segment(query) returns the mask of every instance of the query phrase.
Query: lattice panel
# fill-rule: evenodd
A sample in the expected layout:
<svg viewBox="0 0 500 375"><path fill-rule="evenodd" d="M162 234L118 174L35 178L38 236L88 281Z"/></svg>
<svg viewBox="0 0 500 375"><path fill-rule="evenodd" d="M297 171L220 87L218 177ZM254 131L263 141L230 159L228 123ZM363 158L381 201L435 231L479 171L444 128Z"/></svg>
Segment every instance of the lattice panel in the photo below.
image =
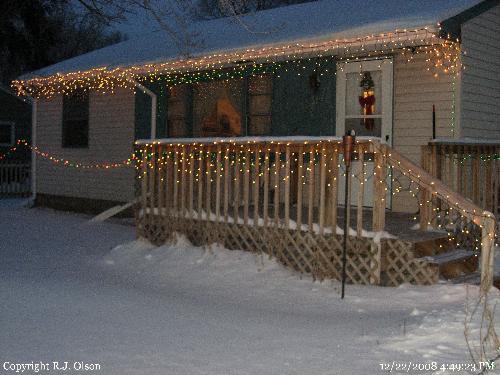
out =
<svg viewBox="0 0 500 375"><path fill-rule="evenodd" d="M437 283L439 278L439 271L437 266L426 263L414 257L413 248L413 244L399 240L389 239L382 241L383 256L382 273L383 279L382 284L390 286L397 286L406 283L421 285L429 285Z"/></svg>
<svg viewBox="0 0 500 375"><path fill-rule="evenodd" d="M285 266L303 274L311 274L314 279L322 280L329 279L340 279L342 266L342 237L330 234L321 235L303 231L289 230L277 227L258 227L240 224L207 221L174 217L169 218L158 215L140 215L139 224L140 232L144 237L156 244L164 243L174 232L185 234L192 243L197 246L219 243L232 250L243 250L253 252L261 252L269 255ZM349 237L348 242L347 267L347 282L357 284L380 284L381 254L379 247L369 239Z"/></svg>

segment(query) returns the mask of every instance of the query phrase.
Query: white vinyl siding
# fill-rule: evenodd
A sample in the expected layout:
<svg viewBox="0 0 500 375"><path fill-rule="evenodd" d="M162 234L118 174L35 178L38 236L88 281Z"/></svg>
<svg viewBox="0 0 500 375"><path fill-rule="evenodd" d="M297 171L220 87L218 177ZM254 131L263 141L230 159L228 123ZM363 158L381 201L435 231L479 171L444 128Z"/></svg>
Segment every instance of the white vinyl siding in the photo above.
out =
<svg viewBox="0 0 500 375"><path fill-rule="evenodd" d="M421 146L426 145L432 138L432 106L436 106L436 137L453 137L452 128L452 113L454 107L452 77L441 73L437 78L427 70L428 64L425 55L416 55L412 62L407 62L403 56L398 55L394 61L394 98L393 147L414 162L419 165L421 161ZM393 198L392 208L396 211L415 211L419 208L415 205L415 199L405 192L396 194Z"/></svg>
<svg viewBox="0 0 500 375"><path fill-rule="evenodd" d="M500 6L496 6L488 11L468 21L462 25L462 46L463 54L462 59L464 67L461 88L462 111L461 116L462 131L460 136L464 137L500 139Z"/></svg>
<svg viewBox="0 0 500 375"><path fill-rule="evenodd" d="M89 147L84 149L70 149L62 147L62 96L47 100L40 100L38 107L38 128L37 145L41 151L47 152L57 157L84 163L103 163L120 161L129 158L133 149L134 135L134 116L135 100L134 93L129 90L121 89L112 94L103 95L92 92L90 96L89 111ZM63 196L127 202L133 199L134 187L134 167L129 167L105 170L76 169L55 164L41 157L37 157L37 193Z"/></svg>

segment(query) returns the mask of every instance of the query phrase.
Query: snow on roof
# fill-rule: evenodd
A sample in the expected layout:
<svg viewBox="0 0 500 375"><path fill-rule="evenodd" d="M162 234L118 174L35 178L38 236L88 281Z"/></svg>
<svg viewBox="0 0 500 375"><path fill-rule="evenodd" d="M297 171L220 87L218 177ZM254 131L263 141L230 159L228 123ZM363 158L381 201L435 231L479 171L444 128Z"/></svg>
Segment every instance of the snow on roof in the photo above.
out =
<svg viewBox="0 0 500 375"><path fill-rule="evenodd" d="M356 0L321 0L313 2L272 9L243 16L238 20L233 17L193 23L189 32L196 35L196 46L190 50L191 57L206 56L211 54L274 45L284 45L288 43L307 42L361 37L404 29L414 29L433 26L478 4L482 0L380 0L376 1ZM35 76L48 76L58 73L68 73L102 67L113 68L164 62L182 58L178 47L164 30L160 30L51 65L22 78L29 78Z"/></svg>

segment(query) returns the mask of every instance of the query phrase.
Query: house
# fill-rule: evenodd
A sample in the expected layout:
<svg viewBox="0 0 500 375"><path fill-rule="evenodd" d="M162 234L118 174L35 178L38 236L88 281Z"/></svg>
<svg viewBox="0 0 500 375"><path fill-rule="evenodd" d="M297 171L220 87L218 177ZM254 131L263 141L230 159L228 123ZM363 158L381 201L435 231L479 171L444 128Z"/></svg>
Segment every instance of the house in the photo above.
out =
<svg viewBox="0 0 500 375"><path fill-rule="evenodd" d="M22 139L29 142L31 131L31 103L19 97L9 88L0 85L0 155L5 155L12 147L16 145L17 140ZM14 155L8 156L24 159L29 159L29 152L22 152L26 150L21 150Z"/></svg>
<svg viewBox="0 0 500 375"><path fill-rule="evenodd" d="M348 129L355 129L358 135L379 138L418 165L421 160L421 148L435 136L441 139L500 139L500 72L498 60L500 52L500 0L445 0L397 1L325 0L264 11L236 18L217 19L193 24L187 33L194 36L195 44L186 54L163 32L152 33L70 59L24 76L12 84L19 94L36 98L37 200L39 204L97 210L134 199L135 169L124 162L131 157L136 139L257 136L340 136ZM416 211L403 194L393 198L388 207L394 211Z"/></svg>

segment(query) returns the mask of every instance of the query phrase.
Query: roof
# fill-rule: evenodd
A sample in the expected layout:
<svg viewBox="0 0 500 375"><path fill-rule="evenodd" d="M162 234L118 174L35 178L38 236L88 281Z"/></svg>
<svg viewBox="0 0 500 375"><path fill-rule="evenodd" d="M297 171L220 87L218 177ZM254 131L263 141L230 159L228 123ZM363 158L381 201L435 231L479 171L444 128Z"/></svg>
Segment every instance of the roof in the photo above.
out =
<svg viewBox="0 0 500 375"><path fill-rule="evenodd" d="M485 2L480 0L414 0L410 1L390 0L367 1L363 0L320 0L318 1L267 10L243 16L239 20L233 17L193 23L189 31L197 36L197 46L190 51L190 57L208 56L208 55L290 43L307 42L352 38L372 35L404 29L415 29L434 26ZM48 76L58 73L67 73L105 67L109 69L179 60L182 56L177 46L170 39L166 32L160 30L76 57L39 70L21 78L25 79L35 76Z"/></svg>

